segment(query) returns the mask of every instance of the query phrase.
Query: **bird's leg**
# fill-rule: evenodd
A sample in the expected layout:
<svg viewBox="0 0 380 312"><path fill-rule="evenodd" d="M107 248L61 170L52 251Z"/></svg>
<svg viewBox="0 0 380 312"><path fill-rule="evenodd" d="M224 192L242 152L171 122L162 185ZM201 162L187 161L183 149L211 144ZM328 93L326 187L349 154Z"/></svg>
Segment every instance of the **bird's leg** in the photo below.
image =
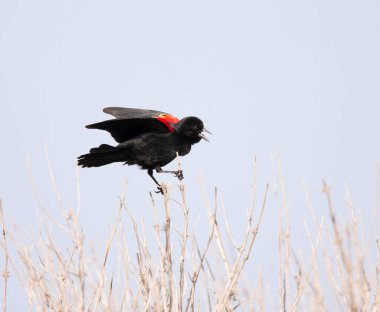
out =
<svg viewBox="0 0 380 312"><path fill-rule="evenodd" d="M153 169L148 169L148 174L153 180L157 185L158 187L158 191L154 191L157 193L165 194L163 193L163 189L162 187L158 182L153 175Z"/></svg>
<svg viewBox="0 0 380 312"><path fill-rule="evenodd" d="M156 172L159 173L169 173L174 174L175 178L176 177L180 180L184 179L182 170L172 171L163 170L160 166L157 166L156 168Z"/></svg>

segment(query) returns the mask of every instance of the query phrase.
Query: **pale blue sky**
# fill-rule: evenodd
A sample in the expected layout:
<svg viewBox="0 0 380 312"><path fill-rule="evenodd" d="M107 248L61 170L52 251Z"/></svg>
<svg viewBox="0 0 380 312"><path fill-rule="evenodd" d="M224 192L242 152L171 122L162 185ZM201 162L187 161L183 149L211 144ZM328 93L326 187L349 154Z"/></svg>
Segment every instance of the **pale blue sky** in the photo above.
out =
<svg viewBox="0 0 380 312"><path fill-rule="evenodd" d="M197 177L201 172L211 199L214 185L222 191L233 229L239 229L249 202L253 154L258 156L260 190L273 179L271 155L281 155L295 233L303 233L302 220L307 213L301 183L305 180L318 200L322 176L327 179L336 193L337 209L342 208L344 183L349 184L356 204L368 216L373 203L375 184L374 168L380 157L379 137L380 129L380 1L296 1L51 1L2 0L0 4L0 134L1 141L0 192L7 219L16 221L21 226L33 228L36 204L28 179L25 158L29 154L37 186L43 202L54 212L56 207L44 155L44 141L47 140L58 185L65 205L75 204L75 158L100 143L113 144L112 138L105 132L84 129L84 125L109 118L101 110L107 106L139 107L166 111L180 118L189 115L199 116L211 132L210 143L200 142L182 162L190 207L195 219L198 214L208 215L202 203ZM130 209L138 216L150 218L148 192L155 187L146 173L135 168L116 164L97 169L80 169L82 208L81 221L92 241L104 238L116 212L118 196L125 178L129 180L127 196ZM277 263L277 207L273 203L267 207L262 230L255 247L258 254L254 268ZM159 176L159 180L173 185L177 181L170 176ZM16 298L15 292L10 291L11 298Z"/></svg>

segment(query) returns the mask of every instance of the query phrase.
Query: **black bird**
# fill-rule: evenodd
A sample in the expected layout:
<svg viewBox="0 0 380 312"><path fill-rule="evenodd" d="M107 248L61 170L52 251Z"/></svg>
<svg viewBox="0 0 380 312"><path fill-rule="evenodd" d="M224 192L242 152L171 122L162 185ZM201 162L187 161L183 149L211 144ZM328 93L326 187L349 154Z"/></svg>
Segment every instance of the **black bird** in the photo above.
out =
<svg viewBox="0 0 380 312"><path fill-rule="evenodd" d="M123 162L129 165L137 165L146 170L150 176L158 186L159 192L163 192L161 186L157 181L153 175L153 169L158 173L172 173L181 180L183 177L182 171L166 171L161 168L166 165L176 158L176 153L183 156L189 153L192 145L203 139L208 141L203 132L211 133L205 129L202 121L196 117L186 117L180 120L172 115L157 111L131 108L109 107L102 110L106 113L113 115L116 119L108 120L86 126L86 128L104 130L108 131L119 144L115 146L103 144L96 148L92 148L89 153L78 157L78 165L84 167L97 167L106 165L115 162Z"/></svg>

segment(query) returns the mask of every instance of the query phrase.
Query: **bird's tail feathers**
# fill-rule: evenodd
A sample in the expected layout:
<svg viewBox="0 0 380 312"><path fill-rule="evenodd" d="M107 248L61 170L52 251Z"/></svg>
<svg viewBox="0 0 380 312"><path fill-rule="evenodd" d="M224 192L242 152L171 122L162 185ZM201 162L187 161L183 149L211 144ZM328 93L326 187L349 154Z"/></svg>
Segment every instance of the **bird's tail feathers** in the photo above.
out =
<svg viewBox="0 0 380 312"><path fill-rule="evenodd" d="M98 167L106 165L115 162L120 161L118 154L120 152L118 148L105 144L103 144L95 148L91 148L89 153L82 155L78 157L78 165L82 167Z"/></svg>

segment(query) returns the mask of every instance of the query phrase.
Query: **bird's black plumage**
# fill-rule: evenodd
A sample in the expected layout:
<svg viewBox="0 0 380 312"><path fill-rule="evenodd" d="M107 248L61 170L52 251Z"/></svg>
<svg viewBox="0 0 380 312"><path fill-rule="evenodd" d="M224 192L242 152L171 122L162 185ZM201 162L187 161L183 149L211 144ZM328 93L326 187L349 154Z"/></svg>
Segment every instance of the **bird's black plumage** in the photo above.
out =
<svg viewBox="0 0 380 312"><path fill-rule="evenodd" d="M183 156L189 153L192 145L199 142L202 138L207 140L202 133L203 131L208 132L204 127L203 123L198 117L186 117L180 120L173 116L159 111L128 108L111 107L103 110L117 118L93 124L87 126L87 128L105 130L109 132L119 144L115 146L103 144L96 148L92 148L89 153L82 155L78 157L78 165L84 167L97 167L109 164L115 162L123 162L129 165L137 165L144 169L148 170L148 173L161 190L160 185L153 176L153 170L160 172L167 172L175 174L180 179L183 177L182 172L172 171L165 171L160 168L171 162L176 157L176 153Z"/></svg>

